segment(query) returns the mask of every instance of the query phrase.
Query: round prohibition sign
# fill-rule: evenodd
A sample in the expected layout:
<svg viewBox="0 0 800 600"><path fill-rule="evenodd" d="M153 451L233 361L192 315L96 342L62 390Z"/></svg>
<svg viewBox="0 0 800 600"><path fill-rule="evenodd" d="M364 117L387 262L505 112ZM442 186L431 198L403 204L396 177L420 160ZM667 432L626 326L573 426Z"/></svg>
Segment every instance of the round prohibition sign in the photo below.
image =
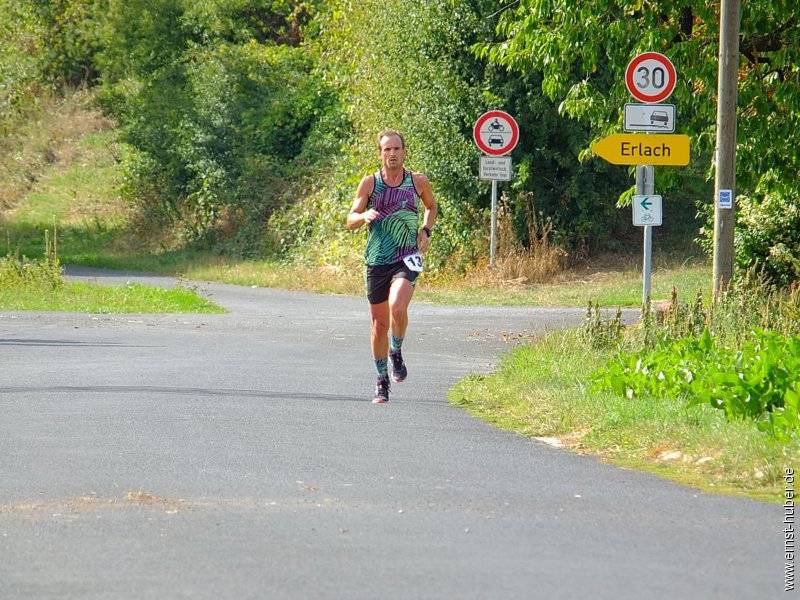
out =
<svg viewBox="0 0 800 600"><path fill-rule="evenodd" d="M502 156L512 151L517 145L519 138L519 130L517 122L508 113L496 110L487 112L480 116L473 127L473 137L478 148L486 154L492 156Z"/></svg>
<svg viewBox="0 0 800 600"><path fill-rule="evenodd" d="M634 98L645 103L656 103L664 100L671 95L676 85L677 75L673 64L665 55L655 52L645 52L632 59L626 69L625 81L628 90Z"/></svg>

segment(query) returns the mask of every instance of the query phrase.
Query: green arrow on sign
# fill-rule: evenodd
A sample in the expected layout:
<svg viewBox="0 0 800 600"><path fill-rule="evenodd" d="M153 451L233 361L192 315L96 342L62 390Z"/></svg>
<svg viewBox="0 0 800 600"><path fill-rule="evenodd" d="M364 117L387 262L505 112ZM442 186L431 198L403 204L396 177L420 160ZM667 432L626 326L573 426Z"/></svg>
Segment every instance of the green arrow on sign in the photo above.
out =
<svg viewBox="0 0 800 600"><path fill-rule="evenodd" d="M650 210L649 209L652 204L648 197L645 197L640 203L642 207L646 210Z"/></svg>

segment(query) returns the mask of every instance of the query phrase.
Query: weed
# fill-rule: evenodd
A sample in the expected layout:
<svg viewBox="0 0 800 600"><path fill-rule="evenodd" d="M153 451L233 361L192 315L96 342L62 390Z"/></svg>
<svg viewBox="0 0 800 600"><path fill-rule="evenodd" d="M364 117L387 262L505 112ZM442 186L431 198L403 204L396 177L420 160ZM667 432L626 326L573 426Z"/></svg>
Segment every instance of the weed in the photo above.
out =
<svg viewBox="0 0 800 600"><path fill-rule="evenodd" d="M613 319L604 321L600 305L589 300L587 311L583 318L578 331L579 338L585 343L593 348L604 349L618 347L623 338L624 331L621 308L618 307Z"/></svg>
<svg viewBox="0 0 800 600"><path fill-rule="evenodd" d="M57 252L57 234L54 232L52 244L50 240L49 231L45 230L45 254L43 258L38 260L28 260L25 256L21 257L17 251L0 258L0 288L4 289L55 290L62 288L65 282L62 275Z"/></svg>
<svg viewBox="0 0 800 600"><path fill-rule="evenodd" d="M55 261L47 259L31 261L14 253L0 258L0 288L9 289L31 288L40 289L57 289L63 286L64 282L61 273L60 265Z"/></svg>
<svg viewBox="0 0 800 600"><path fill-rule="evenodd" d="M601 455L605 460L641 470L645 470L711 491L745 495L764 500L776 500L782 492L779 465L797 459L800 439L790 433L798 418L794 408L800 401L796 384L785 400L786 409L775 409L765 420L727 419L724 411L713 408L710 403L689 407L686 398L635 392L629 396L623 391L597 389L587 384L592 375L608 363L608 349L595 347L574 330L543 335L533 344L523 346L503 358L498 369L491 375L472 376L461 381L448 395L451 402L498 426L582 452ZM650 370L651 376L638 381L658 381L658 373L642 360L638 371ZM762 430L770 419L775 422L773 434L765 435ZM636 359L628 362L630 370L636 370Z"/></svg>

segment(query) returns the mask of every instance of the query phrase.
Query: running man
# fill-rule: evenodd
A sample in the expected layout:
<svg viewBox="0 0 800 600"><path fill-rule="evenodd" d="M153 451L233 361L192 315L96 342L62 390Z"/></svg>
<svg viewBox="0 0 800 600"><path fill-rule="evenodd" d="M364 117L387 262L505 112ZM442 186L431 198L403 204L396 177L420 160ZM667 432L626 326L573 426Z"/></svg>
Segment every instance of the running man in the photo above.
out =
<svg viewBox="0 0 800 600"><path fill-rule="evenodd" d="M407 152L402 134L394 130L384 130L378 136L378 151L381 167L378 171L363 178L358 186L354 202L347 218L347 228L356 229L367 223L369 231L365 253L367 298L370 306L371 324L371 348L378 376L373 403L386 403L389 399L389 360L392 368L391 379L400 384L408 375L401 351L408 324L408 307L412 298L417 278L423 267L422 256L428 249L431 232L437 215L437 207L429 179L421 173L413 173L403 167ZM418 231L420 200L425 208L422 226Z"/></svg>

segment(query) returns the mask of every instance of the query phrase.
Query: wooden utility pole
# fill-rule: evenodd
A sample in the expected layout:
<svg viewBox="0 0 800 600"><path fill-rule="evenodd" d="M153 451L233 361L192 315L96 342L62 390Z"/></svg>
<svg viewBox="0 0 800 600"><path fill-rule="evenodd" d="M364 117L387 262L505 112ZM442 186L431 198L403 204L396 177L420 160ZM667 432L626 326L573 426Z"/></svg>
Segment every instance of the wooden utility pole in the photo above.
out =
<svg viewBox="0 0 800 600"><path fill-rule="evenodd" d="M736 149L736 115L739 57L740 0L721 0L720 21L717 127L716 149L714 234L713 247L713 288L715 296L726 288L733 277L735 177Z"/></svg>

